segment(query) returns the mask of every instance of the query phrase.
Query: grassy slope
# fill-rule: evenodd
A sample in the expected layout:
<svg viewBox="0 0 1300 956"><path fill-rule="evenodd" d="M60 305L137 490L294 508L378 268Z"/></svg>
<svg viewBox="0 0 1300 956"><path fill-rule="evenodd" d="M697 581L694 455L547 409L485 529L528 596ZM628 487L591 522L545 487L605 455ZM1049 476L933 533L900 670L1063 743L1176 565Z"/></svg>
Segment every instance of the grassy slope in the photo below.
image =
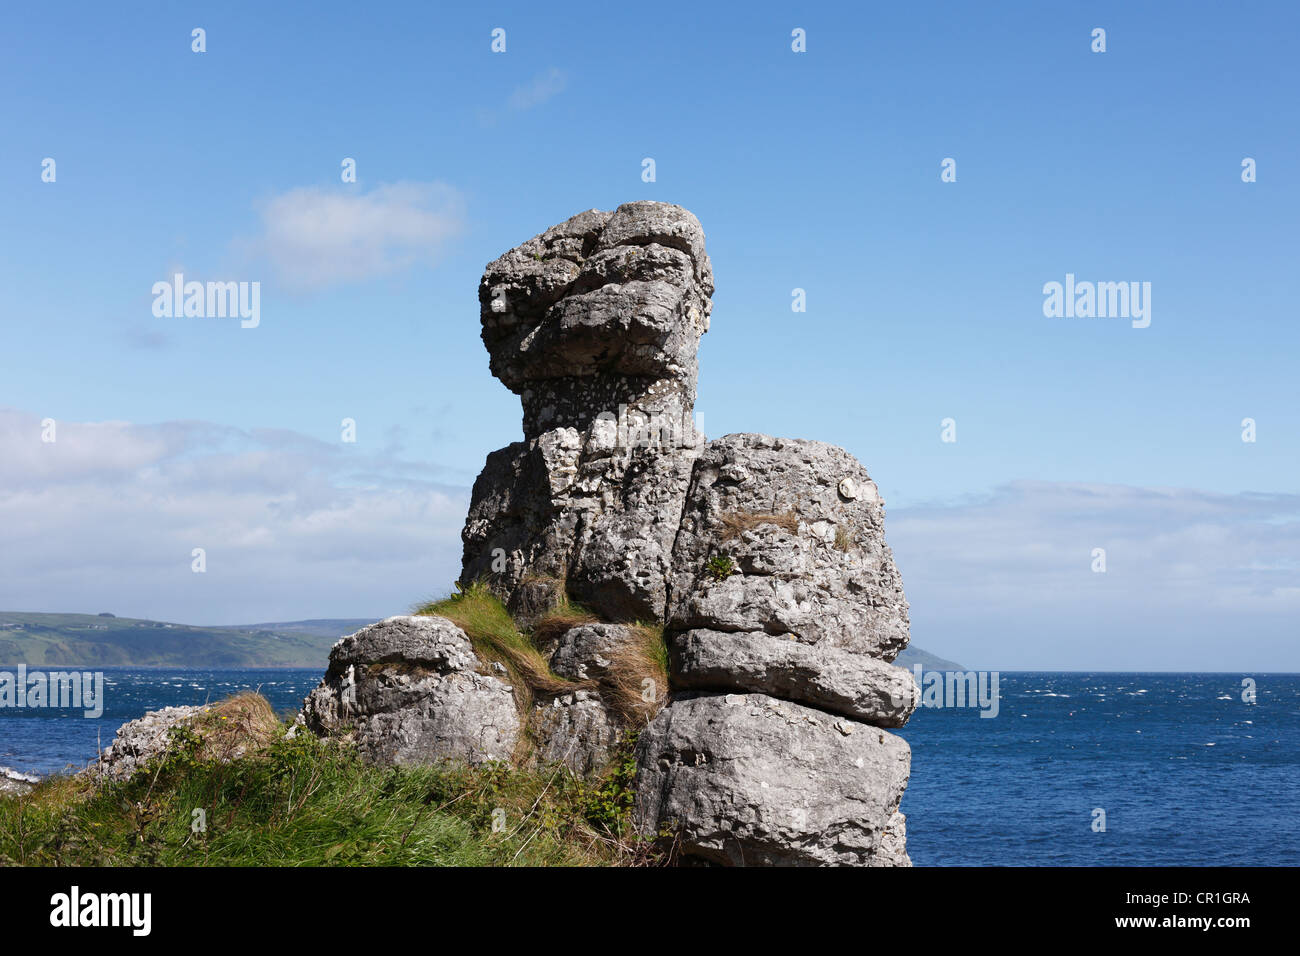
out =
<svg viewBox="0 0 1300 956"><path fill-rule="evenodd" d="M95 666L123 665L197 667L324 666L331 645L340 637L372 622L365 620L331 620L231 627L201 627L127 618L109 618L85 614L55 614L20 612L0 612L0 664Z"/></svg>
<svg viewBox="0 0 1300 956"><path fill-rule="evenodd" d="M647 863L651 858L647 844L628 835L632 766L626 752L600 780L584 783L561 769L523 770L498 764L475 768L451 764L435 767L383 768L364 765L349 747L324 743L306 733L287 739L281 725L268 733L262 716L257 717L262 749L226 763L218 759L222 747L203 726L179 737L168 758L128 780L96 789L83 778L52 777L23 797L0 797L0 865L229 866L398 865L601 865ZM195 808L204 810L206 829L195 833ZM268 706L250 708L245 694L243 713L269 714ZM216 734L228 733L220 715L212 719ZM246 727L234 736L246 741Z"/></svg>

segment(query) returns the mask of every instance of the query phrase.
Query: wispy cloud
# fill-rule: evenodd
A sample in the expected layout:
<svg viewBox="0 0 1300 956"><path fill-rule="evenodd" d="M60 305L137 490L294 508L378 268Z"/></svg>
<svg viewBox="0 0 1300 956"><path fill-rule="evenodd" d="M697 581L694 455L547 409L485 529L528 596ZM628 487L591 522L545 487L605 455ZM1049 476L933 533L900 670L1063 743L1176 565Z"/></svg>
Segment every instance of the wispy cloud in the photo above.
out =
<svg viewBox="0 0 1300 956"><path fill-rule="evenodd" d="M378 186L369 192L352 191L357 187L299 187L259 204L263 232L258 237L237 242L237 250L245 256L266 262L284 285L295 291L313 291L344 283L362 281L395 273L419 265L433 265L446 243L463 231L464 202L457 190L443 183L402 182Z"/></svg>
<svg viewBox="0 0 1300 956"><path fill-rule="evenodd" d="M481 124L488 127L494 126L504 118L534 109L550 101L565 91L568 85L568 76L564 71L556 67L552 67L535 75L525 83L514 88L502 107L481 108L477 114Z"/></svg>
<svg viewBox="0 0 1300 956"><path fill-rule="evenodd" d="M509 108L516 111L528 110L545 103L562 92L567 86L567 78L563 70L553 67L536 75L527 83L516 88L509 97L508 104Z"/></svg>

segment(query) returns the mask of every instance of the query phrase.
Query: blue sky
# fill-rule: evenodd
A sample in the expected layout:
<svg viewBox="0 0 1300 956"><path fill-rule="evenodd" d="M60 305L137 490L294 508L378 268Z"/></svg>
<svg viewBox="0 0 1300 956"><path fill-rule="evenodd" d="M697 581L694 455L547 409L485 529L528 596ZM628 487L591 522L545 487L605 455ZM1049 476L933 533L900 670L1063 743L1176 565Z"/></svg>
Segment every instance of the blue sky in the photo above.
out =
<svg viewBox="0 0 1300 956"><path fill-rule="evenodd" d="M0 41L0 175L4 175L0 325L0 517L0 608L102 611L207 623L395 613L455 578L466 493L487 452L520 437L518 400L490 376L478 334L476 282L494 256L579 210L646 198L682 203L703 222L717 282L712 329L702 342L699 413L706 434L754 431L827 440L857 454L880 484L920 646L981 666L1300 670L1299 412L1296 397L1300 331L1293 319L1300 184L1294 41L1300 16L1293 4L1054 4L746 5L743 14L704 4L507 6L457 11L433 4L138 4L16 8ZM152 316L150 287L180 269L190 278L261 281L261 324ZM1152 283L1151 321L1044 318L1042 286L1065 277ZM207 576L189 574L189 542L214 542ZM57 452L37 441L44 417L61 423ZM358 444L339 445L341 418L357 420ZM1107 574L1091 572L1091 548L1107 548ZM339 182L344 157L357 160L357 183ZM790 51L792 28L807 30L807 53ZM1258 182L1241 182L1242 158L1257 160ZM792 288L806 289L808 312L791 312ZM956 159L957 182L939 181L943 158ZM1090 51L1093 27L1107 30L1105 54ZM191 52L192 28L206 29L207 52ZM42 158L56 159L57 182L41 182ZM940 420L952 417L958 441L940 442ZM1257 420L1258 441L1240 441L1244 417ZM494 27L506 29L506 53L489 50ZM641 181L642 158L655 158L657 182Z"/></svg>

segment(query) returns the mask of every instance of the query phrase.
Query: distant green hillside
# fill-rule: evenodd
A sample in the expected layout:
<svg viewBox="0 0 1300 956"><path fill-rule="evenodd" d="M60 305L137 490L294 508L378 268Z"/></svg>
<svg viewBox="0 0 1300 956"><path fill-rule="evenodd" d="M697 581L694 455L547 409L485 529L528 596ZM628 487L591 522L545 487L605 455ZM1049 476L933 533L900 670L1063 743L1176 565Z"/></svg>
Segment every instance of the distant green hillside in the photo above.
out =
<svg viewBox="0 0 1300 956"><path fill-rule="evenodd" d="M334 619L248 625L204 627L101 615L0 612L0 664L93 666L256 667L293 666L324 667L330 647L339 638L373 622L368 619Z"/></svg>
<svg viewBox="0 0 1300 956"><path fill-rule="evenodd" d="M916 664L920 664L924 670L937 670L946 671L951 670L964 671L968 670L963 665L947 660L910 645L902 651L893 663L897 666L912 669Z"/></svg>
<svg viewBox="0 0 1300 956"><path fill-rule="evenodd" d="M340 638L374 622L370 619L324 619L229 626L196 626L102 615L0 612L0 665L136 666L207 667L273 667L280 666L325 667L331 646ZM901 653L894 664L910 669L918 662L927 670L966 670L962 666L910 646Z"/></svg>

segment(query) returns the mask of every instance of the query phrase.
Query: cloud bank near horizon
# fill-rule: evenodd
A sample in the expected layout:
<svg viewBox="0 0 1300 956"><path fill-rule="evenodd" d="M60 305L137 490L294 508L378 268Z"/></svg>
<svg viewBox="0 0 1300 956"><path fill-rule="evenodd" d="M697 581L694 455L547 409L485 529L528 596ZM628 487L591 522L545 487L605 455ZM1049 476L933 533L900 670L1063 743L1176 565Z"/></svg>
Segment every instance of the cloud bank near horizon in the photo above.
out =
<svg viewBox="0 0 1300 956"><path fill-rule="evenodd" d="M244 431L201 421L154 424L58 422L53 443L42 442L40 419L23 411L0 410L0 608L29 611L100 612L199 624L228 624L310 617L373 617L405 612L415 601L447 592L459 572L459 533L468 501L468 489L444 483L439 465L403 459L393 447L371 451L360 445L332 444L289 431ZM204 548L206 572L191 571L192 549Z"/></svg>
<svg viewBox="0 0 1300 956"><path fill-rule="evenodd" d="M885 522L911 605L912 639L920 646L969 665L1007 669L1300 670L1295 621L1300 620L1300 495L1266 493L1218 494L1190 489L1156 489L1114 485L1023 481L1007 484L988 494L947 505L901 509ZM1095 571L1094 548L1105 551L1105 572Z"/></svg>

